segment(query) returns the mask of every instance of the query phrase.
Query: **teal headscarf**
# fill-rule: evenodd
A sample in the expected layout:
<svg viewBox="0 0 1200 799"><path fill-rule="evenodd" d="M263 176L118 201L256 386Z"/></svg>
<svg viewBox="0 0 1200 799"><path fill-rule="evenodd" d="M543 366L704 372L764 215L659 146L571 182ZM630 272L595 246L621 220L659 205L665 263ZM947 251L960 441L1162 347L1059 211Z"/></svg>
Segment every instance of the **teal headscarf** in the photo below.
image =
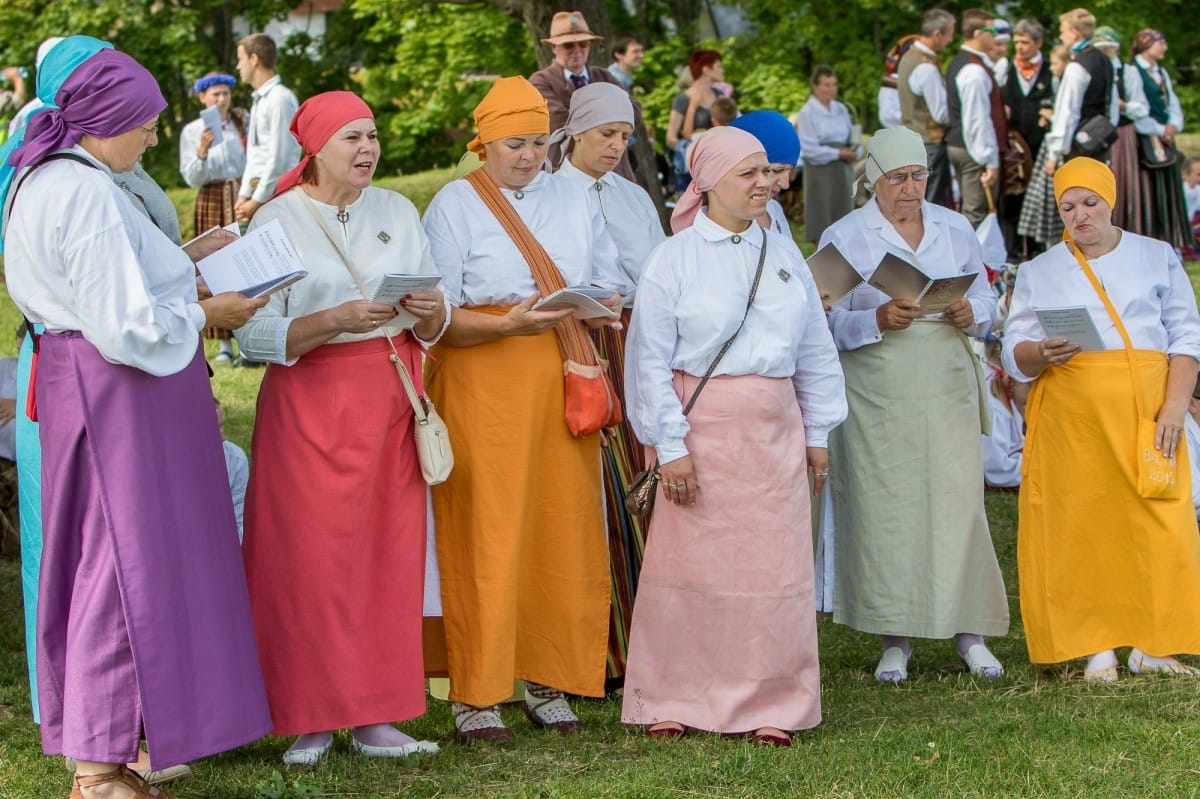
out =
<svg viewBox="0 0 1200 799"><path fill-rule="evenodd" d="M43 104L30 115L30 119L42 110L57 107L55 99L63 84L79 66L100 51L113 48L112 44L89 36L75 35L63 39L50 50L37 71L36 82L37 97ZM15 177L16 169L8 163L11 153L23 144L28 124L28 119L27 124L0 147L0 210L5 207L9 190ZM0 232L0 253L3 253L3 236Z"/></svg>

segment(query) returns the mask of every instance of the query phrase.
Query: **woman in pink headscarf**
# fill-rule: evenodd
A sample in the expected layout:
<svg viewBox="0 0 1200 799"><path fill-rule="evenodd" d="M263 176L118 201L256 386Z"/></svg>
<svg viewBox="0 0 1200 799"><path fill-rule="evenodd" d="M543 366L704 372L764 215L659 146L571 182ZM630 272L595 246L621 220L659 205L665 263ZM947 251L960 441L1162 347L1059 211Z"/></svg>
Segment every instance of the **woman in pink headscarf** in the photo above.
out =
<svg viewBox="0 0 1200 799"><path fill-rule="evenodd" d="M438 340L450 322L447 305L439 290L414 291L393 305L369 300L388 273L437 275L414 204L399 194L370 186L381 152L371 108L351 92L327 92L308 99L298 110L290 126L306 155L298 166L280 179L276 195L253 217L252 230L278 219L303 260L309 276L280 292L235 334L244 353L269 364L260 390L245 514L245 561L255 625L275 734L299 736L283 757L285 764L314 764L330 749L333 729L353 728L351 748L366 757L400 757L437 750L436 744L414 740L389 724L425 713L421 622L426 532L426 491L415 450L413 409L391 357L395 351L421 392L421 348Z"/></svg>
<svg viewBox="0 0 1200 799"><path fill-rule="evenodd" d="M756 136L724 126L708 132L688 151L692 181L672 215L675 236L655 249L643 271L627 344L626 379L627 412L635 432L659 467L662 495L656 504L632 624L622 721L647 726L649 735L678 737L690 727L722 733L749 733L760 743L786 747L791 731L813 727L821 720L809 499L802 486L812 468L818 493L828 473L827 436L847 415L842 374L816 285L796 249L778 234L754 224L769 200L771 180L766 153Z"/></svg>

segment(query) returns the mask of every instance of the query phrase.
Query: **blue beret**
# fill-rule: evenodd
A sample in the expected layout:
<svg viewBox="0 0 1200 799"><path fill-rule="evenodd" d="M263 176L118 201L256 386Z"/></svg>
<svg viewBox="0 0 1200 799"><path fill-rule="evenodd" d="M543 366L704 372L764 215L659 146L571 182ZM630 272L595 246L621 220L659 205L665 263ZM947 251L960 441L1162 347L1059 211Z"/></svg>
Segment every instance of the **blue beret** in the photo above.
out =
<svg viewBox="0 0 1200 799"><path fill-rule="evenodd" d="M797 164L800 154L800 143L797 132L789 120L778 112L769 110L758 110L741 115L730 123L732 127L738 128L754 135L761 143L766 151L769 163L778 163Z"/></svg>

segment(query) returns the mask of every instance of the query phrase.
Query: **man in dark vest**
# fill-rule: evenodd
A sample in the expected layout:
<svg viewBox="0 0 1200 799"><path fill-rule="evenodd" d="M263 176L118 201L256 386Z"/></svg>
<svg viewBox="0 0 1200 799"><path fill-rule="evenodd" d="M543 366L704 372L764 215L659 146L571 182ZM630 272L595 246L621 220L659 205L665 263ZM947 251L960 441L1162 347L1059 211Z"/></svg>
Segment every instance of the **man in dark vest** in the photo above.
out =
<svg viewBox="0 0 1200 799"><path fill-rule="evenodd" d="M554 55L554 62L530 76L530 81L547 100L551 133L563 127L568 117L571 94L577 89L594 82L603 82L621 86L620 82L602 67L588 65L591 42L602 39L591 32L583 15L577 11L555 13L550 26L550 36L542 41L551 47ZM615 168L615 172L630 180L636 180L626 152ZM550 162L557 167L560 149L556 144L549 152ZM636 129L641 120L641 107L638 101L631 98L634 108Z"/></svg>
<svg viewBox="0 0 1200 799"><path fill-rule="evenodd" d="M1048 60L1041 51L1045 36L1044 27L1035 19L1018 20L1013 30L1014 56L1007 74L1007 79L1000 89L1007 112L1009 128L1021 135L1035 154L1039 152L1046 130L1041 121L1041 110L1053 107L1054 98L1053 79ZM1001 224L1010 253L1023 260L1037 251L1036 243L1016 234L1024 194L1006 196L1001 215Z"/></svg>
<svg viewBox="0 0 1200 799"><path fill-rule="evenodd" d="M995 81L989 56L994 46L994 15L980 9L967 9L962 16L963 45L948 66L946 74L949 118L946 136L949 158L957 173L961 199L961 212L976 226L983 220L989 209L985 188L991 191L994 200L999 201L1000 169L1003 153L1007 148L1007 122L999 87Z"/></svg>
<svg viewBox="0 0 1200 799"><path fill-rule="evenodd" d="M951 43L954 35L955 19L949 12L936 8L925 12L920 32L911 46L900 59L897 71L897 87L900 96L901 124L920 135L925 144L930 175L925 191L925 200L945 206L952 205L949 182L949 166L945 141L945 128L948 118L946 88L940 69L939 53Z"/></svg>
<svg viewBox="0 0 1200 799"><path fill-rule="evenodd" d="M1094 117L1104 114L1115 127L1118 121L1118 106L1114 83L1113 67L1108 57L1091 45L1091 40L1096 28L1096 19L1087 9L1077 8L1060 15L1060 37L1063 43L1072 49L1072 60L1063 72L1055 102L1053 122L1045 138L1050 149L1045 167L1047 175L1052 176L1060 165L1073 155L1077 155L1075 135L1079 127ZM1097 156L1099 160L1107 160L1107 150Z"/></svg>

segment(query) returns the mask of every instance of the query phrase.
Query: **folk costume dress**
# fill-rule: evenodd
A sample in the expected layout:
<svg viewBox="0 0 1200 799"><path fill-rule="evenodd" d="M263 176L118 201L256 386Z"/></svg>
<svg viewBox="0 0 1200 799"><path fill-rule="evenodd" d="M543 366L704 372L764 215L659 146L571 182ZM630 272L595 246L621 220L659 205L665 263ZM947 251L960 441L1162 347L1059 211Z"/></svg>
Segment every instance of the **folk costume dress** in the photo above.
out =
<svg viewBox="0 0 1200 799"><path fill-rule="evenodd" d="M845 105L835 100L827 107L814 97L810 97L800 110L796 127L800 137L804 176L805 226L806 241L818 242L826 228L853 210L853 191L854 171L853 164L840 160L838 150L851 145L852 122Z"/></svg>
<svg viewBox="0 0 1200 799"><path fill-rule="evenodd" d="M387 273L421 274L435 271L415 207L398 193L370 187L345 208L346 222L339 221L337 207L306 199L302 185L279 195L256 213L252 228L278 218L303 260L309 276L277 293L236 335L245 354L268 363L259 394L244 518L246 569L275 733L293 735L415 718L425 712L421 624L426 534L426 494L413 439L413 409L392 363L384 333L389 333L420 391L422 348L398 319L368 334L342 334L294 360L286 357L286 335L292 319L362 298L355 281L317 221L317 217L354 264L369 294Z"/></svg>
<svg viewBox="0 0 1200 799"><path fill-rule="evenodd" d="M22 186L6 230L6 269L10 294L29 319L43 325L35 383L42 449L43 546L39 588L37 670L44 751L84 760L119 763L135 761L143 734L156 767L162 768L243 745L270 731L215 407L198 338L205 314L197 304L193 263L140 213L104 166L77 147L71 151L92 165L60 159L35 168Z"/></svg>
<svg viewBox="0 0 1200 799"><path fill-rule="evenodd" d="M624 500L633 477L645 467L644 452L630 429L627 420L606 432L603 444L605 502L613 594L612 598L608 663L608 676L623 676L627 656L629 627L645 545L645 520L626 512ZM602 219L617 248L621 270L628 286L624 292L626 309L633 307L637 283L649 253L666 238L653 203L644 188L610 171L597 180L581 171L567 158L555 173L578 185ZM609 361L614 384L619 396L624 397L623 384L626 332L630 314L627 309L621 317L626 328L619 330L609 327L593 331L601 357Z"/></svg>
<svg viewBox="0 0 1200 799"><path fill-rule="evenodd" d="M585 696L603 695L611 591L604 516L599 433L575 439L564 421L562 357L552 329L539 335L507 337L470 347L435 346L427 368L428 393L451 431L456 463L449 480L432 491L451 700L474 706L493 705L511 695L514 678ZM423 219L447 298L454 306L499 316L538 291L530 268L510 237L468 181L461 179L447 185L434 197ZM578 186L556 175L540 173L521 190L500 190L558 267L567 285L592 284L621 293L626 282L619 269L616 247Z"/></svg>
<svg viewBox="0 0 1200 799"><path fill-rule="evenodd" d="M1200 544L1188 481L1189 461L1196 456L1181 444L1177 457L1183 488L1176 500L1148 500L1138 496L1135 437L1137 426L1131 372L1121 337L1099 297L1065 242L1023 266L1018 276L1004 338L1004 364L1014 379L1029 382L1017 367L1014 350L1018 343L1047 338L1032 308L1086 306L1107 348L1104 352L1080 352L1063 365L1051 367L1034 381L1026 407L1027 429L1019 507L1018 558L1022 618L1031 661L1038 663L1058 662L1132 644L1153 655L1200 652ZM1178 258L1168 244L1124 231L1115 250L1088 261L1126 327L1134 349L1145 414L1153 417L1164 399L1169 355L1200 357L1200 322L1193 290Z"/></svg>
<svg viewBox="0 0 1200 799"><path fill-rule="evenodd" d="M978 241L966 217L927 202L922 204L925 234L915 253L885 218L874 199L828 229L819 246L833 243L868 280L886 252L918 265L930 278L973 273L980 275L967 293L976 323L964 332L937 318L918 319L908 330L880 332L875 312L889 297L866 285L835 306L828 318L846 376L849 419L832 435L830 459L836 523L834 621L868 633L941 639L966 631L987 636L1006 634L1009 621L1007 600L983 505L983 470L980 434L988 431L988 411L981 373L966 336L990 330L996 303L981 271L982 258Z"/></svg>
<svg viewBox="0 0 1200 799"><path fill-rule="evenodd" d="M180 138L180 174L190 188L199 189L194 214L194 231L198 235L215 226L226 226L235 220L234 212L241 180L246 164L246 135L245 110L232 108L227 119L221 123L222 141L210 147L204 160L198 157L197 152L205 126L203 119L195 119L183 128Z"/></svg>
<svg viewBox="0 0 1200 799"><path fill-rule="evenodd" d="M668 720L711 731L735 733L771 726L786 730L810 729L821 721L806 446L824 447L830 430L847 415L841 371L812 275L789 242L756 224L737 236L699 213L692 225L658 247L645 267L628 341L626 372L627 409L638 438L647 445L647 456L665 463L690 454L701 489L695 505L682 507L657 498L633 621L622 713L624 723L646 725ZM768 249L759 287L744 326L686 418L682 410L721 347L740 324L764 242Z"/></svg>
<svg viewBox="0 0 1200 799"><path fill-rule="evenodd" d="M1166 242L1176 248L1188 246L1192 241L1191 226L1182 189L1182 161L1178 158L1175 164L1157 169L1149 169L1141 165L1138 185L1142 198L1140 224L1140 233ZM1161 64L1154 64L1139 54L1126 69L1140 78L1149 110L1147 115L1135 121L1134 125L1139 135L1162 136L1168 123L1179 131L1183 131L1184 123L1181 105L1169 74Z"/></svg>

